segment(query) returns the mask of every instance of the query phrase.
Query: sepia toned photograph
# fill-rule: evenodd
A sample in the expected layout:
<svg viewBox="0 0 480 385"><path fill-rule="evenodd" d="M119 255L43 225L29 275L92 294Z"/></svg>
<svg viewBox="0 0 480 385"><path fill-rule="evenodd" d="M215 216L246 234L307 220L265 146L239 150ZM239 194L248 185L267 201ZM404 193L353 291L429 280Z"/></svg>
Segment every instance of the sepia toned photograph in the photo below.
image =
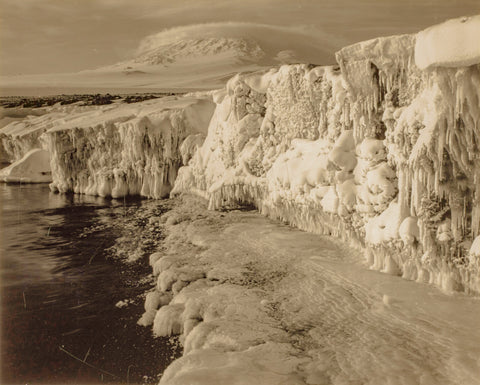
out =
<svg viewBox="0 0 480 385"><path fill-rule="evenodd" d="M480 385L480 0L0 0L0 385Z"/></svg>

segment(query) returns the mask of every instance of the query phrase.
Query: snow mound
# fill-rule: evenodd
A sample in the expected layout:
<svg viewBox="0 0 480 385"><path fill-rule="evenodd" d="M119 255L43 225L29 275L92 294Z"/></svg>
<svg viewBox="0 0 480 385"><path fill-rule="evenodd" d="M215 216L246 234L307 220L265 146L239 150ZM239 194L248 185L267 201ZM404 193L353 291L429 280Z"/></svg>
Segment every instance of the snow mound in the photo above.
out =
<svg viewBox="0 0 480 385"><path fill-rule="evenodd" d="M431 67L455 67L468 66L480 63L480 45L479 41L480 31L480 15L469 17L465 17L449 20L445 22L428 28L418 33L416 37L415 52L415 63L421 69L425 69Z"/></svg>
<svg viewBox="0 0 480 385"><path fill-rule="evenodd" d="M5 182L24 183L48 183L52 181L49 152L41 149L34 149L27 153L24 157L4 169L0 170L0 180Z"/></svg>

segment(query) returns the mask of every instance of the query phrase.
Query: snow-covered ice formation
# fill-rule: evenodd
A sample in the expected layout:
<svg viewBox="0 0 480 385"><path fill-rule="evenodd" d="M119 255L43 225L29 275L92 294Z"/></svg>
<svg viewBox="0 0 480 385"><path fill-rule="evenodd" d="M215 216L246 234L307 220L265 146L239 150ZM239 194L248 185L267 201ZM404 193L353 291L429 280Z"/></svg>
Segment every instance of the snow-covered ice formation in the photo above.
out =
<svg viewBox="0 0 480 385"><path fill-rule="evenodd" d="M28 111L20 111L9 112L13 119L0 129L0 161L5 162L12 162L20 160L28 151L37 148L43 148L38 137L45 131L46 123L59 116L53 113L47 114L46 109L34 109L25 109Z"/></svg>
<svg viewBox="0 0 480 385"><path fill-rule="evenodd" d="M452 67L467 66L480 63L480 48L478 42L478 25L480 22L480 15L471 17L464 17L450 20L440 25L433 26L421 32L417 36L415 50L415 59L417 66L421 69L425 69L431 66L439 66Z"/></svg>
<svg viewBox="0 0 480 385"><path fill-rule="evenodd" d="M154 198L162 198L168 195L173 185L177 171L182 163L180 148L183 140L189 135L205 135L207 126L215 104L205 95L179 98L169 97L132 105L116 105L108 109L101 109L80 114L51 128L42 137L50 151L53 180L51 187L52 191L81 193L118 198L128 195L138 195Z"/></svg>
<svg viewBox="0 0 480 385"><path fill-rule="evenodd" d="M45 149L50 156L53 181L51 185L52 191L81 193L118 198L128 195L138 195L154 198L162 198L168 195L173 185L180 164L186 164L198 146L203 142L215 105L210 91L186 96L166 97L133 104L116 103L104 106L82 106L78 105L56 106L50 108L27 110L28 115L7 125L0 129L0 137L2 160L13 162L20 160L25 154L34 149Z"/></svg>
<svg viewBox="0 0 480 385"><path fill-rule="evenodd" d="M478 45L472 43L480 33L480 17L449 21L416 34L379 38L342 48L336 55L339 66L317 67L306 65L284 65L278 69L234 76L213 98L217 105L204 142L194 154L188 165L180 169L173 193L194 192L208 199L212 209L232 204L247 203L256 205L262 213L280 219L307 231L338 236L363 249L371 268L401 275L409 279L432 283L446 290L480 291L478 260L469 250L472 242L480 233L479 170L480 71ZM450 43L460 38L469 48L464 50ZM448 49L443 50L445 33L450 37Z"/></svg>
<svg viewBox="0 0 480 385"><path fill-rule="evenodd" d="M98 109L108 109L112 106L83 106L78 103L63 105L59 103L49 107L33 108L0 108L0 121L6 121L6 123L1 125L0 132L0 161L5 162L13 162L19 160L28 152L33 149L40 148L46 149L45 144L40 140L40 136L49 129L57 125L60 125L73 118L77 118L83 113Z"/></svg>

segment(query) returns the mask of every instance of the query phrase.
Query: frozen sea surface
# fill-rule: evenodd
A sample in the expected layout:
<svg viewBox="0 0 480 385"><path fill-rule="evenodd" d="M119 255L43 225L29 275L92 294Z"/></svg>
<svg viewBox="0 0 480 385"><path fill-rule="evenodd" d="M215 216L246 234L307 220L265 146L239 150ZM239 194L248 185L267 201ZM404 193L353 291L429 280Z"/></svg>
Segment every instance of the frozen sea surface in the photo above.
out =
<svg viewBox="0 0 480 385"><path fill-rule="evenodd" d="M305 233L262 217L254 212L236 211L220 213L205 211L199 201L186 199L177 208L165 214L168 235L160 260L152 261L159 276L156 290L160 292L170 287L177 292L171 303L156 314L153 330L160 335L182 329L185 349L184 356L169 366L160 383L171 384L250 384L480 384L480 302L478 298L456 293L446 294L431 286L370 270L364 265L362 256L332 238ZM185 284L186 277L191 277L189 285L180 290Z"/></svg>

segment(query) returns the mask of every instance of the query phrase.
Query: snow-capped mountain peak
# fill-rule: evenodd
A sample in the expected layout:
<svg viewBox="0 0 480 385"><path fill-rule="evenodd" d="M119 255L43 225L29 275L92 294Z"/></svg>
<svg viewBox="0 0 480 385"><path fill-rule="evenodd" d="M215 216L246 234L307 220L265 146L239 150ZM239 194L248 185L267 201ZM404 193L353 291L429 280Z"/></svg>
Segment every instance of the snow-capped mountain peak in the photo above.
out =
<svg viewBox="0 0 480 385"><path fill-rule="evenodd" d="M209 58L229 57L235 59L256 62L266 56L264 51L255 40L248 38L224 37L209 37L207 38L190 38L184 39L157 47L142 53L133 60L133 63L155 65L171 65L178 62L182 62L191 59L204 58L211 57Z"/></svg>

